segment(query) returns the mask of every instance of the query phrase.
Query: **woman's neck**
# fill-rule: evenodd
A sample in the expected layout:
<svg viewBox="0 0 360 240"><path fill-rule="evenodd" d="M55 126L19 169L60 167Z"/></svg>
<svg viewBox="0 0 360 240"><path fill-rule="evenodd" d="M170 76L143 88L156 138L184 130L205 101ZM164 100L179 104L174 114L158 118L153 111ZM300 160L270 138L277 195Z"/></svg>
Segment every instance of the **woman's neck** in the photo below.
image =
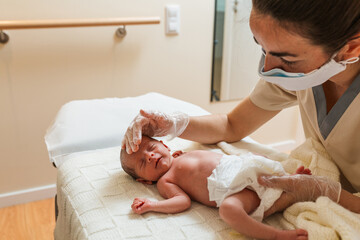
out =
<svg viewBox="0 0 360 240"><path fill-rule="evenodd" d="M330 82L335 85L340 89L345 89L346 92L346 90L352 83L360 73L360 61L357 62L352 64L347 65L347 66L346 70L338 74L327 81L328 82Z"/></svg>
<svg viewBox="0 0 360 240"><path fill-rule="evenodd" d="M338 74L334 77L327 81L323 84L323 89L325 94L327 107L327 114L350 86L352 83L360 73L360 62L358 62L347 66L346 70Z"/></svg>

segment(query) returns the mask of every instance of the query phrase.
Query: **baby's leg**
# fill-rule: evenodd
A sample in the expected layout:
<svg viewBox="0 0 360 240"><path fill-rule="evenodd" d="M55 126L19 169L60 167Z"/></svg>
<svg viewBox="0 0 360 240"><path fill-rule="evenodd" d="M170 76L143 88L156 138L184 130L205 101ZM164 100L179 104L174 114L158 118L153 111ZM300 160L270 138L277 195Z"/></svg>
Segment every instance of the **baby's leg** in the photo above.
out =
<svg viewBox="0 0 360 240"><path fill-rule="evenodd" d="M284 191L281 195L268 210L266 210L264 214L264 218L265 218L277 212L280 212L284 210L293 204L296 203L295 199L292 195L285 192Z"/></svg>
<svg viewBox="0 0 360 240"><path fill-rule="evenodd" d="M260 200L255 192L245 189L238 193L232 195L226 198L220 206L219 211L221 218L233 228L237 231L246 235L250 237L262 239L299 239L297 240L307 239L307 231L299 229L290 231L280 230L270 226L257 221L248 215L250 213L254 211L260 204Z"/></svg>

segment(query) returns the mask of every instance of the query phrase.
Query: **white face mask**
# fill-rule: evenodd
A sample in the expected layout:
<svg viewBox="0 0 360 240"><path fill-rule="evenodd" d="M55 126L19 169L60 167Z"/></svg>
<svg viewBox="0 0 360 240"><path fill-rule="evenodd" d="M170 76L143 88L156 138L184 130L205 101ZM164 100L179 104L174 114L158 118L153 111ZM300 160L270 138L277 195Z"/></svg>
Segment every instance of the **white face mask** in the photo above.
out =
<svg viewBox="0 0 360 240"><path fill-rule="evenodd" d="M345 70L347 64L356 63L359 59L359 57L355 57L344 61L337 62L334 60L335 54L330 61L319 68L309 73L290 73L278 68L272 69L266 72L263 71L264 67L265 57L266 56L262 55L259 65L258 73L261 78L268 82L273 83L283 88L291 91L295 91L304 90L319 85L323 83L335 75Z"/></svg>

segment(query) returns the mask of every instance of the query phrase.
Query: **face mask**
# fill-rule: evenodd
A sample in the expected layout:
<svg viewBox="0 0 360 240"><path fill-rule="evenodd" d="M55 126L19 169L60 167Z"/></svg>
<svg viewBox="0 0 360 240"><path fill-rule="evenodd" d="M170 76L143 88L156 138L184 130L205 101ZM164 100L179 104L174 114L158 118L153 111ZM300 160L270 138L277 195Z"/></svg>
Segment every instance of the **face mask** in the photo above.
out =
<svg viewBox="0 0 360 240"><path fill-rule="evenodd" d="M309 73L290 73L285 71L281 69L276 68L266 72L263 71L264 67L265 57L266 56L262 55L259 65L258 73L261 78L268 82L273 83L283 88L291 91L295 91L304 90L319 85L323 83L335 75L345 70L347 64L356 63L359 59L359 57L355 57L344 61L337 62L334 60L335 54L330 61L319 68Z"/></svg>

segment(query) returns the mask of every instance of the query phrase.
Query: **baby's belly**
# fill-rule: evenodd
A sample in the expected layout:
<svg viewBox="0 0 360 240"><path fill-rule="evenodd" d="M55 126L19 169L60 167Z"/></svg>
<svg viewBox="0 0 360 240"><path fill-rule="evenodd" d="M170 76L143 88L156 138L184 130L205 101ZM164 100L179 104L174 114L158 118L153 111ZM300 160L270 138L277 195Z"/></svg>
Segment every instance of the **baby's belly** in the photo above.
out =
<svg viewBox="0 0 360 240"><path fill-rule="evenodd" d="M207 178L205 175L204 177L196 178L192 179L188 177L186 183L184 183L179 185L183 190L183 191L187 193L192 200L203 204L212 207L216 207L216 202L214 201L210 201L209 198L209 193L207 187Z"/></svg>

